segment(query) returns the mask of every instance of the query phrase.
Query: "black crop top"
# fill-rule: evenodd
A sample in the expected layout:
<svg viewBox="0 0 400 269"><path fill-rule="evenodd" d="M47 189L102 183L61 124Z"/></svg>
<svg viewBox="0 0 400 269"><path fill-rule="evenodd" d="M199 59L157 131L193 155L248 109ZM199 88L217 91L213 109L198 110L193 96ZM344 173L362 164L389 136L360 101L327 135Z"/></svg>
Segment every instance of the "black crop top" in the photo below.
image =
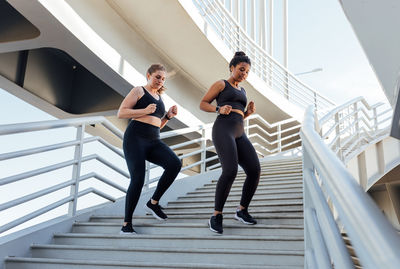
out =
<svg viewBox="0 0 400 269"><path fill-rule="evenodd" d="M137 102L133 108L134 109L141 109L145 108L150 104L156 104L157 106L156 110L152 114L148 114L148 115L157 117L161 119L164 116L165 112L165 107L163 102L161 98L161 96L159 96L159 100L158 100L151 95L144 87L142 87L144 92L144 94Z"/></svg>
<svg viewBox="0 0 400 269"><path fill-rule="evenodd" d="M240 91L232 86L228 81L224 80L225 84L225 88L220 92L216 98L217 105L220 106L228 105L232 106L233 109L239 109L244 113L247 102L246 94L245 90L241 86Z"/></svg>

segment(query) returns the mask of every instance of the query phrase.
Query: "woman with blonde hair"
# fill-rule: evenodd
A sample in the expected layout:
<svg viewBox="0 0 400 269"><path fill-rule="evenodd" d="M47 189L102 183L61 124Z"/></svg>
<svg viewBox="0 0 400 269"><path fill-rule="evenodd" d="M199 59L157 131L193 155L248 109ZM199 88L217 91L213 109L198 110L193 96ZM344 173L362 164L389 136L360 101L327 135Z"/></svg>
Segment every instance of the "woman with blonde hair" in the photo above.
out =
<svg viewBox="0 0 400 269"><path fill-rule="evenodd" d="M181 169L181 162L175 154L165 143L160 140L160 129L164 127L168 121L177 115L177 105L171 106L167 112L160 94L166 89L163 87L166 77L166 71L165 67L159 64L152 64L147 72L147 84L143 86L134 87L121 103L118 113L118 118L132 119L127 128L124 135L123 148L129 172L131 177L131 181L126 194L125 213L124 223L121 229L121 234L135 234L132 224L132 216L138 201L144 184L145 174L145 160L149 161L155 164L159 165L165 169L159 180L155 191L152 197L145 206L146 211L150 213L156 218L160 220L167 220L167 216L163 211L158 201L173 182Z"/></svg>

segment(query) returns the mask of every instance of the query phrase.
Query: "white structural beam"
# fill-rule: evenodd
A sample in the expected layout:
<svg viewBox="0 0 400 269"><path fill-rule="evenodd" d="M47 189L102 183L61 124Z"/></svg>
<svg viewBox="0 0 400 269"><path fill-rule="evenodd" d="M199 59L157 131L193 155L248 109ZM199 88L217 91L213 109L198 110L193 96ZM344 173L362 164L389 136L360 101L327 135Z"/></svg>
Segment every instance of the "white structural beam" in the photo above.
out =
<svg viewBox="0 0 400 269"><path fill-rule="evenodd" d="M274 24L273 15L274 14L273 11L274 7L273 0L269 0L269 46L268 51L272 58L273 54L273 47L274 49L273 40L273 35L274 31L273 28Z"/></svg>
<svg viewBox="0 0 400 269"><path fill-rule="evenodd" d="M265 1L259 1L259 9L258 7L259 13L259 17L258 15L259 20L258 37L259 44L265 51L266 49L266 10Z"/></svg>
<svg viewBox="0 0 400 269"><path fill-rule="evenodd" d="M255 4L255 0L250 0L250 31L250 35L253 40L256 40L256 34L255 36L256 30L255 32L256 19Z"/></svg>
<svg viewBox="0 0 400 269"><path fill-rule="evenodd" d="M240 10L243 30L244 29L247 33L247 1L245 0L241 0L241 6Z"/></svg>
<svg viewBox="0 0 400 269"><path fill-rule="evenodd" d="M286 69L288 66L288 0L283 0L283 55L283 64Z"/></svg>

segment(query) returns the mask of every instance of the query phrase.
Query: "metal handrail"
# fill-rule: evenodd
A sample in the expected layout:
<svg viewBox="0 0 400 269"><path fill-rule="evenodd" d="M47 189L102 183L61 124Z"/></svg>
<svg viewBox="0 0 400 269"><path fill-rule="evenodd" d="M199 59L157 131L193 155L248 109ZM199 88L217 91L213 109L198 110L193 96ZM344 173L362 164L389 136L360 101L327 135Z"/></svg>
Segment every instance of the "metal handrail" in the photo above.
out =
<svg viewBox="0 0 400 269"><path fill-rule="evenodd" d="M335 268L354 268L349 255L345 250L345 246L338 227L333 222L333 213L327 203L329 199L351 241L363 268L400 268L400 257L397 252L400 247L400 237L373 201L362 189L340 160L325 143L319 134L318 125L313 107L310 106L306 111L301 132L303 150L304 184L304 202L305 220L305 268L332 268L332 263ZM323 242L322 246L316 243L312 236L317 237L317 242ZM315 227L323 232L319 234L314 232Z"/></svg>
<svg viewBox="0 0 400 269"><path fill-rule="evenodd" d="M0 186L5 185L67 167L80 167L83 163L94 160L98 161L128 180L130 176L126 169L122 169L98 154L82 155L82 148L85 144L97 141L123 159L124 155L120 148L112 145L103 138L98 136L84 138L83 135L78 135L84 131L86 126L96 124L104 126L115 137L121 141L124 134L103 117L84 117L78 118L16 124L0 125L0 136L69 127L73 127L77 129L77 139L43 146L9 152L0 154L0 161L14 159L26 156L34 156L41 153L75 146L75 155L73 159L50 165L0 179ZM71 180L30 193L25 196L0 204L0 211L6 210L15 206L20 205L68 187L71 187L71 196L67 197L8 223L0 227L0 233L5 231L64 204L69 202L69 213L72 217L76 213L77 198L89 193L93 193L114 202L115 198L96 189L90 188L79 192L79 185L82 181L92 178L96 179L121 192L126 192L126 188L103 176L94 172L82 175L74 170ZM293 118L270 124L258 115L252 115L245 120L246 132L251 136L250 132L252 128L262 131L262 135L254 133L262 142L261 144L252 142L254 146L263 149L263 153L256 151L261 155L276 153L290 147L295 143L299 143L299 127ZM188 141L171 145L172 149L176 150L182 147L193 145L191 151L177 157L182 160L195 155L201 155L200 160L184 167L181 172L197 166L201 167L200 172L217 168L220 166L217 155L206 158L206 152L215 151L214 145L207 146L207 141L211 142L210 137L206 136L206 131L212 128L213 123L164 132L159 135L163 139L196 133L199 137ZM144 188L146 189L158 181L159 177L150 178L150 170L158 166L148 163L146 167L146 180ZM273 128L277 130L271 135L267 130ZM251 123L258 120L262 124ZM295 139L292 143L286 143L291 139ZM273 135L277 136L279 140L274 139ZM210 165L213 160L216 164ZM269 148L263 146L267 144Z"/></svg>
<svg viewBox="0 0 400 269"><path fill-rule="evenodd" d="M328 113L318 121L318 131L332 151L336 152L339 158L345 163L353 157L363 151L367 145L378 137L388 136L392 113L392 109L386 109L387 104L379 103L370 106L367 101L362 97L357 97L337 107ZM383 109L379 114L378 109Z"/></svg>
<svg viewBox="0 0 400 269"><path fill-rule="evenodd" d="M252 60L252 68L255 74L271 86L273 90L277 91L290 101L295 104L305 109L309 104L313 104L321 114L335 105L332 101L318 93L310 87L301 81L293 74L274 59L261 47L251 38L241 26L232 16L219 1L205 0L192 0L202 16L208 24L210 24L216 33L232 52L239 50L245 51Z"/></svg>

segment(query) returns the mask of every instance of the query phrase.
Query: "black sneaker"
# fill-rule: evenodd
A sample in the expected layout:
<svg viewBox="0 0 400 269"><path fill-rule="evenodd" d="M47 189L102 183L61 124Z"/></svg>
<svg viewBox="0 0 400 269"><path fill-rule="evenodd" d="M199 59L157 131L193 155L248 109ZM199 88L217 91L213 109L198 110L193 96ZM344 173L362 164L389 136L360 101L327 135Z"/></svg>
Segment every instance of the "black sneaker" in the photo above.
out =
<svg viewBox="0 0 400 269"><path fill-rule="evenodd" d="M123 226L122 227L120 233L121 234L132 235L136 235L136 233L132 226L132 223L128 223L127 225Z"/></svg>
<svg viewBox="0 0 400 269"><path fill-rule="evenodd" d="M235 215L235 219L240 221L245 224L252 225L258 224L257 223L257 221L248 213L247 209L242 209L244 210L237 210Z"/></svg>
<svg viewBox="0 0 400 269"><path fill-rule="evenodd" d="M151 201L150 199L144 207L147 212L153 215L156 219L166 221L167 219L167 215L161 210L161 206L158 203L155 205L151 203Z"/></svg>
<svg viewBox="0 0 400 269"><path fill-rule="evenodd" d="M222 224L223 218L222 214L218 214L215 216L211 216L211 217L208 224L211 231L216 233L221 234L223 233L223 229Z"/></svg>

